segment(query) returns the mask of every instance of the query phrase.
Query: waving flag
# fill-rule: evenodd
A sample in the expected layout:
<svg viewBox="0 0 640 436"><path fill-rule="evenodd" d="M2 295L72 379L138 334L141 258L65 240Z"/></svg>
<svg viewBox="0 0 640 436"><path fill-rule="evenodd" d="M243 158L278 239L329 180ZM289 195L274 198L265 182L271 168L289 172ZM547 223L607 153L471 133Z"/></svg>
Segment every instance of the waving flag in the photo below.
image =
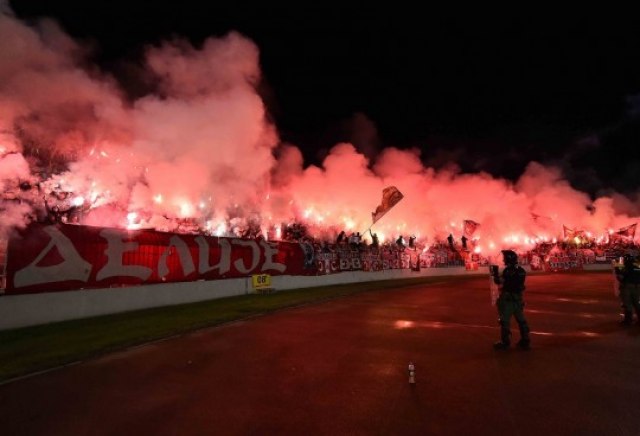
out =
<svg viewBox="0 0 640 436"><path fill-rule="evenodd" d="M579 238L583 239L586 238L586 230L572 229L564 225L563 224L563 228L564 238L565 240L570 239Z"/></svg>
<svg viewBox="0 0 640 436"><path fill-rule="evenodd" d="M612 239L617 239L615 238L624 239L630 239L632 240L634 238L636 229L637 223L635 223L622 228L621 228L611 235Z"/></svg>
<svg viewBox="0 0 640 436"><path fill-rule="evenodd" d="M479 226L480 226L480 224L472 220L464 220L463 223L463 232L464 236L469 237L471 237Z"/></svg>
<svg viewBox="0 0 640 436"><path fill-rule="evenodd" d="M392 208L404 197L402 193L394 186L384 188L381 203L372 214L372 219L374 224L388 212Z"/></svg>
<svg viewBox="0 0 640 436"><path fill-rule="evenodd" d="M565 225L563 225L563 235L564 239L569 239L575 237L576 233L576 230L570 228Z"/></svg>

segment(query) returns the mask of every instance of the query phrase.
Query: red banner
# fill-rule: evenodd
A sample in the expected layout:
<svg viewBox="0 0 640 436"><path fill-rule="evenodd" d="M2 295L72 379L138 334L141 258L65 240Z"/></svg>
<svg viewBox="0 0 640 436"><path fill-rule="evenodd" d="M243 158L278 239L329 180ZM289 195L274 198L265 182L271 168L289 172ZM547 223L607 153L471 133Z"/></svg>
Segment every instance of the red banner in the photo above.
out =
<svg viewBox="0 0 640 436"><path fill-rule="evenodd" d="M7 285L6 294L20 294L88 288L101 288L125 285L208 280L245 277L255 274L288 275L316 275L317 269L311 245L285 242L269 242L262 239L240 239L166 233L149 230L128 231L117 229L67 225L50 226L34 225L10 239L7 254Z"/></svg>

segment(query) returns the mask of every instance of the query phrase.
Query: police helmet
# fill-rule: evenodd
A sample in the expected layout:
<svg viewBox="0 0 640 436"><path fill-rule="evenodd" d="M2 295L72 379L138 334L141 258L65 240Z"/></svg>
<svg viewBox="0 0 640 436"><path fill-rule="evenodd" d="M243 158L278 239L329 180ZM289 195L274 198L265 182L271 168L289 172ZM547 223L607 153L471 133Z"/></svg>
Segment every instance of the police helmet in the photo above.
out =
<svg viewBox="0 0 640 436"><path fill-rule="evenodd" d="M633 254L629 253L624 255L623 260L624 265L631 265L633 264L635 260L635 256Z"/></svg>
<svg viewBox="0 0 640 436"><path fill-rule="evenodd" d="M518 263L518 259L517 255L514 251L510 250L502 250L504 264L507 265L515 265Z"/></svg>

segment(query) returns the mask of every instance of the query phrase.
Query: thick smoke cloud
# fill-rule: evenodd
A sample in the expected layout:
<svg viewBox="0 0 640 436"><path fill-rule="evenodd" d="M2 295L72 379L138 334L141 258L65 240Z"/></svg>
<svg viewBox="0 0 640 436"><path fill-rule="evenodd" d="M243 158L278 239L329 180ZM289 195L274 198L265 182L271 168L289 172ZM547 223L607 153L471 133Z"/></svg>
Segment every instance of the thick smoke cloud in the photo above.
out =
<svg viewBox="0 0 640 436"><path fill-rule="evenodd" d="M0 16L0 166L0 181L5 195L1 208L4 230L44 217L53 204L74 208L77 221L91 225L206 231L216 234L231 234L249 226L260 226L265 234L285 223L303 222L314 237L333 238L339 230L361 231L368 229L383 188L394 184L406 197L372 229L384 240L413 234L428 243L452 234L458 239L462 234L462 222L467 219L482 223L475 235L481 248L489 252L508 246L520 246L561 236L563 224L599 235L638 221L638 199L611 192L594 200L565 181L561 169L531 162L515 183L483 173L464 174L453 164L435 168L422 165L434 157L421 155L418 149L405 150L389 147L374 153L379 147L375 125L363 115L356 115L352 135L356 144L342 143L334 145L320 166L305 166L301 152L294 144L280 144L276 127L268 121L265 105L256 90L261 78L258 46L234 31L222 38L208 38L197 48L178 38L147 49L143 62L146 74L154 78L154 91L132 101L126 98L115 79L87 62L87 50L67 36L53 21L44 20L31 27L17 20L5 6Z"/></svg>

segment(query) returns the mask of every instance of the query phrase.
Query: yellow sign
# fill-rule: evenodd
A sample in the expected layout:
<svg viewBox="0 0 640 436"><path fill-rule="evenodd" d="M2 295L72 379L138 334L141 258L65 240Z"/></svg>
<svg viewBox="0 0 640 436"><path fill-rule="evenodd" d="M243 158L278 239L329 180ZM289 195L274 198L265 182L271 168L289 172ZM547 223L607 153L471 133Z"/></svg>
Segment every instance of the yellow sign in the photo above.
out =
<svg viewBox="0 0 640 436"><path fill-rule="evenodd" d="M253 289L270 288L271 286L271 275L267 274L261 274L259 275L253 275L252 277Z"/></svg>

